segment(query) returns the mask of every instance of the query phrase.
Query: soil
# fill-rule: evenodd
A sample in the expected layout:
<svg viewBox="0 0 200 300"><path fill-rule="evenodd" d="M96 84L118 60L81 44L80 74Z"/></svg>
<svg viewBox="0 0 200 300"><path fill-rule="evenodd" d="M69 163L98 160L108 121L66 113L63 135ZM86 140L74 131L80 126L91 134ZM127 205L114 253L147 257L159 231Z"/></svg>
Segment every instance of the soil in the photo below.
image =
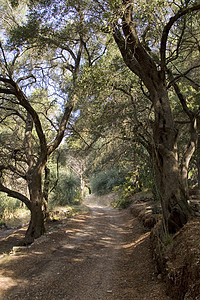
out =
<svg viewBox="0 0 200 300"><path fill-rule="evenodd" d="M200 217L196 217L188 222L183 229L178 232L173 238L173 242L167 248L166 254L167 258L166 266L167 272L167 277L166 283L168 291L171 291L171 296L176 300L180 299L189 300L200 300L200 240L199 236L200 228Z"/></svg>
<svg viewBox="0 0 200 300"><path fill-rule="evenodd" d="M120 299L127 300L143 300L147 299L162 300L171 299L165 295L165 285L157 276L155 272L155 265L152 259L149 236L150 232L146 231L138 219L131 214L129 209L120 211L98 204L89 207L89 212L61 221L50 224L46 234L34 242L31 246L14 248L11 254L1 254L8 251L22 240L26 228L11 231L7 237L0 237L0 299L5 300L12 299L30 299L51 300L55 299L84 300L94 300L101 299L116 300Z"/></svg>

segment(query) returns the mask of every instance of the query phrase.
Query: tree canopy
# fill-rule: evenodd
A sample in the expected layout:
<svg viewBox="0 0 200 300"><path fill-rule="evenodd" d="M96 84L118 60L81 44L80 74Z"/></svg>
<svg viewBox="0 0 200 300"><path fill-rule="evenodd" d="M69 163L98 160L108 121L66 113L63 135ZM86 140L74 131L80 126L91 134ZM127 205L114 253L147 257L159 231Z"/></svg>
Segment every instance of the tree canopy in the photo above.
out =
<svg viewBox="0 0 200 300"><path fill-rule="evenodd" d="M66 145L66 160L71 168L79 175L82 190L88 184L89 178L101 171L111 168L126 169L130 176L137 176L141 186L154 187L162 207L165 230L173 233L180 229L193 214L188 202L188 177L191 173L199 183L199 152L198 148L199 127L200 83L199 79L200 65L199 54L200 50L199 39L200 35L199 18L200 4L196 1L159 1L131 1L127 0L113 1L90 0L70 1L43 0L17 1L1 0L0 5L1 22L0 49L0 107L1 111L0 148L0 168L1 174L0 191L17 198L26 204L31 212L31 221L26 235L28 243L43 234L47 207L48 161L62 142Z"/></svg>

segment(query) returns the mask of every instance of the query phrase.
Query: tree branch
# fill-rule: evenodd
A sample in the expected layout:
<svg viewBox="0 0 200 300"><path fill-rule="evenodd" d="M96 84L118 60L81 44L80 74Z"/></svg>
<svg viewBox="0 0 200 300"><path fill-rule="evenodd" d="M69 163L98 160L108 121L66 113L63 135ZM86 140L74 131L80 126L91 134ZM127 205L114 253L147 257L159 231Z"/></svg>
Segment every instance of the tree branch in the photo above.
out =
<svg viewBox="0 0 200 300"><path fill-rule="evenodd" d="M35 83L36 81L35 75L34 77L31 73L30 75L19 78L16 82L16 84L19 84L21 81L26 80L31 78L35 79L34 80Z"/></svg>
<svg viewBox="0 0 200 300"><path fill-rule="evenodd" d="M63 116L58 130L57 135L53 142L48 146L48 150L47 151L48 155L49 155L58 147L62 140L64 136L64 134L68 120L69 120L71 113L73 109L73 104L69 104L65 109L64 115Z"/></svg>
<svg viewBox="0 0 200 300"><path fill-rule="evenodd" d="M9 71L8 65L5 53L1 42L0 40L0 48L2 52L5 65L6 69L9 73L8 75L10 76L11 75Z"/></svg>
<svg viewBox="0 0 200 300"><path fill-rule="evenodd" d="M185 15L195 11L200 10L200 4L196 5L195 5L192 7L180 9L173 17L171 17L169 21L165 26L163 30L161 41L160 49L161 63L161 70L163 77L166 70L166 49L168 37L170 31L172 27L178 19Z"/></svg>
<svg viewBox="0 0 200 300"><path fill-rule="evenodd" d="M133 55L133 54L126 46L125 40L120 30L120 29L116 28L118 27L116 25L113 32L113 34L115 41L116 42L124 60L124 61L131 71L136 74L136 75L140 77L141 71L140 65L139 64Z"/></svg>
<svg viewBox="0 0 200 300"><path fill-rule="evenodd" d="M187 70L183 73L178 72L181 73L175 77L173 77L173 78L168 85L168 89L169 88L173 85L174 82L179 81L177 80L181 78L184 77L188 80L192 82L194 85L199 86L198 84L197 84L191 79L186 76L189 72L197 68L200 68L200 65L197 65L193 66Z"/></svg>
<svg viewBox="0 0 200 300"><path fill-rule="evenodd" d="M59 48L60 48L67 51L71 56L76 63L76 58L77 60L76 56L69 46L65 45L61 45L61 43L60 42L55 40L55 39L48 37L40 36L41 40L43 40L48 43L48 42L58 47Z"/></svg>
<svg viewBox="0 0 200 300"><path fill-rule="evenodd" d="M169 69L167 70L169 78L171 82L172 87L173 86L176 93L179 99L184 111L188 116L191 121L193 120L194 116L193 112L189 109L187 105L186 100L181 92L181 91L178 85L175 81L173 77L173 74L172 73Z"/></svg>
<svg viewBox="0 0 200 300"><path fill-rule="evenodd" d="M11 111L12 112L8 115L6 115L2 120L1 118L1 123L2 121L3 120L12 115L15 115L19 117L25 122L26 122L25 118L19 113L20 112L15 109L7 107L1 106L0 105L0 109L7 111Z"/></svg>
<svg viewBox="0 0 200 300"><path fill-rule="evenodd" d="M40 141L40 144L41 154L44 158L47 154L47 147L46 138L44 133L42 127L39 117L37 113L34 109L30 104L27 98L23 92L20 88L18 84L11 79L0 77L0 81L4 82L4 83L9 85L13 88L9 89L0 88L0 93L11 94L15 95L16 96L18 100L20 105L25 108L28 113L32 116L36 129L37 134Z"/></svg>
<svg viewBox="0 0 200 300"><path fill-rule="evenodd" d="M2 185L4 184L0 183L0 192L4 192L5 193L10 197L17 199L23 202L23 204L24 202L30 211L31 209L31 203L29 199L22 194L20 193L9 189Z"/></svg>

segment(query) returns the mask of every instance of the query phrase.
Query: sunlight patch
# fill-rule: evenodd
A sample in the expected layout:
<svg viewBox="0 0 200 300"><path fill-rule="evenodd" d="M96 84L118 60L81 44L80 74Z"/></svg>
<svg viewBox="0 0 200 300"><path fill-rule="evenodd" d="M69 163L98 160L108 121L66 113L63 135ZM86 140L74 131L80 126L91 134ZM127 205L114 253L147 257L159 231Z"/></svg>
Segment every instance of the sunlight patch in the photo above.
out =
<svg viewBox="0 0 200 300"><path fill-rule="evenodd" d="M20 283L24 283L23 284L27 282L25 281L23 281L15 280L10 277L8 277L0 275L0 290L6 290L10 288L14 287L20 284Z"/></svg>
<svg viewBox="0 0 200 300"><path fill-rule="evenodd" d="M82 258L74 258L73 261L76 262L83 262L84 259Z"/></svg>
<svg viewBox="0 0 200 300"><path fill-rule="evenodd" d="M122 246L122 248L127 249L128 248L135 247L142 243L149 235L151 233L148 232L143 235L137 240L133 242Z"/></svg>
<svg viewBox="0 0 200 300"><path fill-rule="evenodd" d="M75 249L76 247L76 245L70 244L66 244L68 245L64 245L63 248L68 249Z"/></svg>

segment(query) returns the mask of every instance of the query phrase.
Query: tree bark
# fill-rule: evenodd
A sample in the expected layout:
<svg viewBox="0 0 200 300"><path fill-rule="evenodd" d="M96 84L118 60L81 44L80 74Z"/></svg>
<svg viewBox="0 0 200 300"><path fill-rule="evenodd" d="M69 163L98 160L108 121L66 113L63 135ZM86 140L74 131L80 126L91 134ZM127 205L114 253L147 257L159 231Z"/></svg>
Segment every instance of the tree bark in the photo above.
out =
<svg viewBox="0 0 200 300"><path fill-rule="evenodd" d="M82 39L80 37L79 46L77 42L75 49L77 50L77 56L68 46L66 50L69 54L74 64L70 70L72 74L73 82L71 91L68 95L63 115L61 119L57 133L54 139L48 146L47 143L45 132L44 133L40 116L31 104L31 103L22 90L19 85L20 81L26 78L20 78L16 81L9 75L8 77L0 76L0 80L1 84L0 89L0 94L11 95L17 98L16 104L21 106L26 110L27 114L24 142L24 148L28 167L23 177L27 182L30 196L30 200L19 193L10 190L6 188L0 183L0 191L6 192L9 196L18 198L25 203L31 212L31 219L25 238L25 243L31 243L34 239L39 237L44 233L45 229L44 222L45 218L43 209L47 203L46 199L48 190L44 188L42 192L42 177L48 158L51 154L60 144L63 138L66 127L77 99L76 93L76 89L80 66L83 47ZM39 148L37 154L33 152L32 144L33 138L32 134L33 124L35 128L39 142ZM8 66L5 60L5 70ZM6 74L10 74L10 70L7 70Z"/></svg>
<svg viewBox="0 0 200 300"><path fill-rule="evenodd" d="M189 164L192 157L197 147L198 142L198 138L197 127L196 125L197 121L195 117L192 121L191 119L191 125L190 123L191 129L190 128L191 134L191 138L183 157L181 164L181 173L183 185L187 199L189 199L189 195L188 178L188 174Z"/></svg>
<svg viewBox="0 0 200 300"><path fill-rule="evenodd" d="M198 187L200 190L200 157L198 157L197 160L197 166L198 174L197 175Z"/></svg>
<svg viewBox="0 0 200 300"><path fill-rule="evenodd" d="M43 199L42 201L43 205L43 212L45 221L49 221L50 219L50 214L48 204L49 189L50 179L50 170L46 165L45 167L45 176L43 188L43 197L42 195Z"/></svg>
<svg viewBox="0 0 200 300"><path fill-rule="evenodd" d="M183 154L180 167L183 186L187 199L189 199L188 176L188 170L190 161L195 151L198 146L198 135L197 118L196 113L195 113L187 106L187 102L184 96L181 92L179 85L176 83L173 75L171 71L169 69L167 70L169 78L178 98L179 99L183 109L189 120L190 124L190 139L187 146L186 150Z"/></svg>
<svg viewBox="0 0 200 300"><path fill-rule="evenodd" d="M31 217L28 229L27 230L25 236L25 243L28 244L32 243L34 240L44 234L45 230L44 219L43 205L42 180L42 176L44 169L44 164L39 164L31 170L30 170L28 176L27 174L28 180L28 184L30 197L31 207L30 212L31 210Z"/></svg>
<svg viewBox="0 0 200 300"><path fill-rule="evenodd" d="M172 113L170 107L169 100L166 88L162 82L158 84L159 89L155 91L152 101L154 105L155 120L154 124L153 137L154 159L156 174L156 181L162 208L166 231L170 233L174 233L177 231L187 222L191 212L187 200L187 196L184 189L184 182L183 184L179 168L179 164L177 150L177 131L174 125Z"/></svg>
<svg viewBox="0 0 200 300"><path fill-rule="evenodd" d="M179 18L179 13L166 25L163 32L163 36L161 44L161 70L158 70L154 61L142 46L138 38L134 22L132 18L133 8L132 2L128 0L124 0L125 8L124 14L122 18L122 29L116 25L113 32L114 38L123 57L124 61L131 71L137 75L143 82L149 92L155 116L152 140L153 140L152 148L154 153L153 158L156 174L156 183L162 207L164 223L166 232L173 233L179 230L189 219L191 211L187 201L187 196L184 189L184 184L180 173L177 149L177 131L174 122L169 100L166 83L165 48L169 31L174 22Z"/></svg>
<svg viewBox="0 0 200 300"><path fill-rule="evenodd" d="M28 228L25 235L25 244L31 244L34 240L38 238L45 233L44 218L41 202L36 202L38 203L32 203L31 206L31 217Z"/></svg>
<svg viewBox="0 0 200 300"><path fill-rule="evenodd" d="M197 185L200 190L200 135L198 135L197 140L198 138L197 143L197 157L196 161L197 169ZM200 129L200 122L198 118L197 128Z"/></svg>

